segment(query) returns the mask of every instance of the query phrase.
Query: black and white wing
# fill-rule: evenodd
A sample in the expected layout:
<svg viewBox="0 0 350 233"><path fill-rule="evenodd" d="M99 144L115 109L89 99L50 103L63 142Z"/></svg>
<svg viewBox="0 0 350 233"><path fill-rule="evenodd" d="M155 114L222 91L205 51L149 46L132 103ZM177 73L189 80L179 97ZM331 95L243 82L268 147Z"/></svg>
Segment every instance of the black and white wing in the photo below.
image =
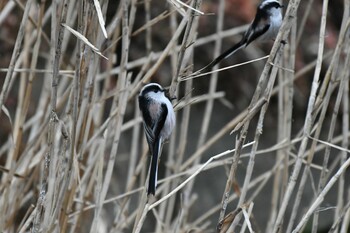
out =
<svg viewBox="0 0 350 233"><path fill-rule="evenodd" d="M147 132L151 129L149 128L145 129L147 139L149 136L150 138L146 140L148 140L152 141L152 144L151 144L149 143L151 154L152 152L151 165L150 172L148 189L147 191L148 195L151 194L155 195L155 192L157 184L158 164L158 160L161 148L162 142L162 138L160 138L160 133L163 128L168 114L168 110L166 104L161 104L161 107L158 119L154 124L152 128L152 132L148 133Z"/></svg>
<svg viewBox="0 0 350 233"><path fill-rule="evenodd" d="M269 16L266 12L259 7L258 6L256 15L254 19L244 37L245 41L245 46L249 45L250 43L258 38L262 35L267 32L270 27Z"/></svg>

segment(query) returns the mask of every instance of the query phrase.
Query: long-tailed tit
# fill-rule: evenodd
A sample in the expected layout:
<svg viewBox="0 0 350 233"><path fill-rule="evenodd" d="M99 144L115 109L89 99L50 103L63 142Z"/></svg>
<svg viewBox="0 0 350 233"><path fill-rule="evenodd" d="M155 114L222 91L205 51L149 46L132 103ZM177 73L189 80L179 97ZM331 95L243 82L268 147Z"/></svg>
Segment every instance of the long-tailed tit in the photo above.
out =
<svg viewBox="0 0 350 233"><path fill-rule="evenodd" d="M257 40L263 42L275 39L276 36L282 23L282 16L281 9L283 6L276 0L265 0L260 3L257 8L256 16L241 40L241 41L236 44L232 47L227 50L202 69L200 71L211 68L217 64L222 60L230 56L240 49L249 45L252 41Z"/></svg>
<svg viewBox="0 0 350 233"><path fill-rule="evenodd" d="M149 183L147 193L148 195L151 194L155 195L155 192L157 184L158 160L161 152L162 143L167 139L168 139L175 125L175 116L172 104L171 105L170 98L165 94L165 90L158 84L154 83L151 83L146 85L142 88L138 97L139 103L139 107L142 113L144 129L147 141L149 146L149 150L152 155L151 162L151 166L149 178Z"/></svg>

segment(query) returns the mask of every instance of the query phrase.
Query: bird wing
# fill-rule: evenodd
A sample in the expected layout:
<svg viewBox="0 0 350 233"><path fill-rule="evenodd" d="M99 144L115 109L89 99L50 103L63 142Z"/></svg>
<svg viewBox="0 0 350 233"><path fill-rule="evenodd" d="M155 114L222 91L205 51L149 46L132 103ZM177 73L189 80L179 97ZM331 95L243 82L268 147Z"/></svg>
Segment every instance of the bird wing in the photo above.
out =
<svg viewBox="0 0 350 233"><path fill-rule="evenodd" d="M150 152L151 154L153 153L152 151L155 137L153 131L153 122L154 122L151 116L149 111L142 111L142 117L144 118L143 124L146 137L148 145L149 145ZM148 105L150 100L141 95L137 98L139 98L139 108L142 110L142 107Z"/></svg>
<svg viewBox="0 0 350 233"><path fill-rule="evenodd" d="M267 32L270 27L270 24L261 24L263 25L259 25L256 29L254 33L250 33L248 37L247 36L247 40L245 46L249 45L250 43L262 35Z"/></svg>
<svg viewBox="0 0 350 233"><path fill-rule="evenodd" d="M143 116L145 118L151 119L151 120L144 121L144 127L147 141L152 151L154 146L155 145L153 145L155 141L159 139L160 133L163 128L168 114L168 110L166 104L164 104L164 103L160 105L160 111L159 115L157 119L152 119L151 117L148 112L145 112ZM151 122L151 124L147 124L146 122Z"/></svg>
<svg viewBox="0 0 350 233"><path fill-rule="evenodd" d="M163 129L168 113L168 109L166 104L164 103L163 102L160 106L160 111L159 116L157 120L154 124L153 129L153 133L156 139L157 138L158 138L162 129Z"/></svg>
<svg viewBox="0 0 350 233"><path fill-rule="evenodd" d="M246 46L266 32L269 28L270 27L269 16L266 12L259 7L258 6L256 15L254 19L244 37L246 39L245 44Z"/></svg>
<svg viewBox="0 0 350 233"><path fill-rule="evenodd" d="M149 145L150 153L153 154L153 145L155 141L155 137L153 131L151 127L151 125L147 125L144 121L143 123L144 129L148 145Z"/></svg>

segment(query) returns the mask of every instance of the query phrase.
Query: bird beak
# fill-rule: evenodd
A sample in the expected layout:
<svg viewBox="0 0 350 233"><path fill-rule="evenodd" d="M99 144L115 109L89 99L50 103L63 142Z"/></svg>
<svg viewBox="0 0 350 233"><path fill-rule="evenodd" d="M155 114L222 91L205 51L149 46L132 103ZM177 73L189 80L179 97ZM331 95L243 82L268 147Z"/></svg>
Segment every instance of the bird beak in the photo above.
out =
<svg viewBox="0 0 350 233"><path fill-rule="evenodd" d="M173 101L174 100L178 98L175 96L170 96L169 89L163 89L165 96L171 101Z"/></svg>

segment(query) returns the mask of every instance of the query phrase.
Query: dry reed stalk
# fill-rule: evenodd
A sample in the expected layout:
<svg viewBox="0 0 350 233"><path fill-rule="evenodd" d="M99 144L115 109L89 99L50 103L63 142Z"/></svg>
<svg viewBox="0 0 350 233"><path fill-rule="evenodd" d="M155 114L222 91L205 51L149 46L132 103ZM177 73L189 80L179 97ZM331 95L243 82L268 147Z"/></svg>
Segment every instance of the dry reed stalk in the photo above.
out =
<svg viewBox="0 0 350 233"><path fill-rule="evenodd" d="M4 102L4 101L7 97L11 80L12 78L16 62L20 53L20 47L22 43L25 31L25 27L28 19L32 1L28 1L26 5L20 26L17 36L16 42L13 51L10 63L8 67L9 67L9 69L6 75L4 84L1 90L0 99L0 108L1 110ZM3 111L0 111L0 117L2 112ZM0 224L0 228L1 230L1 226Z"/></svg>
<svg viewBox="0 0 350 233"><path fill-rule="evenodd" d="M229 209L241 209L226 227L237 232L278 232L285 224L287 232L300 232L312 218L313 233L323 226L321 210L330 214L330 232L347 232L349 228L349 189L347 185L349 130L349 68L348 12L349 0L343 0L344 11L341 28L334 51L323 47L326 25L326 11L332 12L333 6L324 1L317 59L305 62L302 66L298 63L307 52L297 48L305 45L306 27L315 15L312 8L321 4L312 0L305 2L306 9L300 11L300 21L297 26L296 14L300 1L290 1L283 25L269 56L261 55L258 48L243 50L252 59L196 76L192 75L194 67L210 56L216 57L221 49L222 40L246 31L247 25L227 29L225 1L213 2L195 0L186 2L170 0L164 5L151 1L126 0L119 2L105 0L93 1L4 1L0 5L0 24L2 28L12 29L7 20L14 16L19 16L17 37L10 42L1 34L2 45L11 46L6 67L0 67L0 72L5 72L0 95L0 115L6 124L1 123L0 146L1 175L0 186L0 230L6 232L144 232L209 232L215 229L217 214L221 220ZM170 91L179 98L175 106L178 125L161 159L167 165L162 167L155 199L147 198L144 185L147 179L148 153L142 130L137 95L141 87L151 80L167 85L171 82ZM217 90L223 86L245 82L239 74L248 66L258 67L257 61L268 59L249 106L239 108L231 98L230 88ZM305 83L312 70L314 76L306 117L300 114L301 95L309 96L300 87L300 82ZM219 105L216 100L229 102L234 117L224 122L217 122L219 112L212 113ZM211 180L208 174L215 174L216 185L226 186L221 204L218 196L222 194L207 182L205 192L197 191L202 179ZM203 24L214 18L202 10L210 10L219 7L214 30L203 30ZM321 207L329 196L331 187L337 194L333 212ZM299 206L306 203L307 185L314 187L315 197L304 213ZM230 132L238 132L236 148L232 149L232 141L225 141ZM261 217L261 198L271 203L265 211L266 218ZM246 154L242 150L245 140L255 141L252 147ZM199 133L193 131L193 118L199 122ZM287 38L289 30L291 35L284 48L280 47L280 41ZM228 179L221 173L231 166ZM271 161L262 169L258 161ZM328 65L324 79L320 70ZM277 127L271 127L269 121L278 121ZM325 155L320 163L315 153ZM332 118L328 121L326 113L332 113ZM207 50L215 42L213 52ZM232 184L237 191L231 195ZM333 19L327 18L327 27ZM236 74L232 80L227 74ZM276 106L272 98L279 99ZM267 139L272 133L276 138ZM201 163L207 155L213 155ZM278 86L273 87L277 77ZM201 89L208 84L208 90Z"/></svg>
<svg viewBox="0 0 350 233"><path fill-rule="evenodd" d="M344 73L344 68L341 77L341 79L335 105L333 110L331 122L329 130L328 137L327 141L331 141L331 140L334 136L334 134L336 123L338 113L343 94L344 86L346 86L346 80L348 75ZM324 186L326 182L326 178L328 163L330 155L330 148L328 145L325 150L325 153L323 163L323 168L321 172L317 190L317 195L319 194L324 187ZM324 104L323 106L326 106L329 102L330 96L334 88L333 82L336 82L336 80L332 80L327 91L328 92L325 97ZM318 225L319 212L315 212L314 214L313 223L313 228L312 230L314 233L317 232ZM345 61L344 65L349 67L350 63L349 54L348 54ZM324 117L322 113L326 111L326 107L323 107L320 119L321 121ZM333 75L334 79L337 75ZM342 199L343 198L339 198L338 200Z"/></svg>
<svg viewBox="0 0 350 233"><path fill-rule="evenodd" d="M179 78L178 78L188 64L192 64L194 61L194 49L193 42L195 42L197 38L198 22L198 11L195 9L200 9L202 2L201 0L196 0L192 2L187 14L189 20L187 25L178 56L172 56L177 59L174 68L175 71L170 88L170 95L175 88L176 97L179 92ZM184 105L181 122L180 130L178 131L180 136L178 145L180 146L170 155L174 156L173 162L172 173L179 173L181 170L181 166L185 157L186 147L188 144L188 138L182 135L189 135L190 129L190 114L192 106L190 103L192 96L193 82L187 82L185 85L185 93L188 93L181 102L185 104ZM178 228L179 230L183 230L186 220L190 205L188 198L188 193L185 189L184 193L181 193L180 199L182 208L178 215L178 221L174 227L174 231ZM176 206L176 200L179 198L173 197L170 200L167 206L165 216L165 224L170 225L173 218L173 213ZM176 180L168 187L173 190L182 183L180 180ZM159 223L156 232L163 232ZM164 231L170 231L170 229L165 227ZM192 68L186 71L193 71ZM165 196L167 194L163 192Z"/></svg>
<svg viewBox="0 0 350 233"><path fill-rule="evenodd" d="M255 156L257 151L258 145L259 140L263 130L263 124L265 116L269 103L272 93L273 88L279 67L275 66L272 69L270 77L267 86L263 95L265 100L261 108L261 109L254 138L255 142L250 153L248 165L244 181L239 200L237 206L243 206L245 202L249 184L251 179L254 167L255 161ZM283 51L283 47L278 53L276 57L277 65L282 62L281 61ZM238 223L239 219L241 215L237 215L234 223ZM234 230L236 226L233 223L230 228Z"/></svg>

